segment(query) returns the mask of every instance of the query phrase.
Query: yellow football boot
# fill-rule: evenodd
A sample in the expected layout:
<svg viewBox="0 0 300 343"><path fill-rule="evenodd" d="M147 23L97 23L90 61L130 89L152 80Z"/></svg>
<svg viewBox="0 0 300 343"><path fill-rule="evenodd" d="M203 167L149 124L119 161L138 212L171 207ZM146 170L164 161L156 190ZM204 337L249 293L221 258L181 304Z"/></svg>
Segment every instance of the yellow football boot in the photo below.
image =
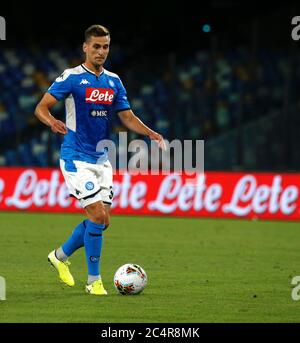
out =
<svg viewBox="0 0 300 343"><path fill-rule="evenodd" d="M57 259L57 258L55 255L55 250L51 251L48 256L48 260L54 268L58 271L60 280L64 283L69 286L74 286L75 284L74 279L69 270L69 267L68 267L71 263L68 261L63 262Z"/></svg>
<svg viewBox="0 0 300 343"><path fill-rule="evenodd" d="M86 285L86 292L90 294L97 295L107 295L107 291L104 289L103 284L101 279L94 281L92 284L88 285Z"/></svg>

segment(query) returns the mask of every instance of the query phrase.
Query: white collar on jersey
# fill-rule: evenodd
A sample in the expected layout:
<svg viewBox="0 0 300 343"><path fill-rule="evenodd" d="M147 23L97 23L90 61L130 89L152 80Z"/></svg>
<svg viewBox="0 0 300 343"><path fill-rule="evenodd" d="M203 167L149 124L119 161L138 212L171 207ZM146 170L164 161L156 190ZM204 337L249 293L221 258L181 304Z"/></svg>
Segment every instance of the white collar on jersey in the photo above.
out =
<svg viewBox="0 0 300 343"><path fill-rule="evenodd" d="M81 65L84 69L98 77L102 75L103 74L105 69L103 68L102 72L98 75L94 74L96 73L92 71L83 63Z"/></svg>

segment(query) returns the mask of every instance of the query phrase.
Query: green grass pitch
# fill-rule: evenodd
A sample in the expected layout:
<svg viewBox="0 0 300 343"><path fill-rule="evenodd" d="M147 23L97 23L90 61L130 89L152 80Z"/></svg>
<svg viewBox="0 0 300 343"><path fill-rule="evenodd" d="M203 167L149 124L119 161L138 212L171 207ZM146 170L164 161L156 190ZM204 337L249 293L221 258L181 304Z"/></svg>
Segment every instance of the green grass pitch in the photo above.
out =
<svg viewBox="0 0 300 343"><path fill-rule="evenodd" d="M76 252L71 259L71 270L76 282L75 287L69 288L61 286L55 271L47 262L47 254L65 240L84 216L64 214L11 213L1 212L0 217L0 275L6 278L7 293L5 301L0 301L0 322L96 322L100 323L129 322L201 323L210 322L299 322L300 314L300 301L293 301L291 297L292 286L291 281L293 277L300 274L300 224L294 222L290 223L284 222L177 218L112 216L111 226L105 233L102 254L102 277L109 294L105 297L90 296L84 292L87 271L83 248ZM117 293L113 285L113 274L120 265L130 262L140 264L147 272L149 281L148 286L142 294L134 296L123 296Z"/></svg>

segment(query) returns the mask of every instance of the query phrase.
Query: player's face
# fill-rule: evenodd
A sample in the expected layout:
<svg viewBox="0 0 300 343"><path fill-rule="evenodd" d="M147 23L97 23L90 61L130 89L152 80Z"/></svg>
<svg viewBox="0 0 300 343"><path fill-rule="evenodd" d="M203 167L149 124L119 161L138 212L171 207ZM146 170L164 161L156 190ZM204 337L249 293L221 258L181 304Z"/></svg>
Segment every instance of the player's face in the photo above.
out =
<svg viewBox="0 0 300 343"><path fill-rule="evenodd" d="M89 40L83 44L83 50L86 54L86 60L92 64L97 68L101 66L105 63L107 56L109 52L110 39L108 36L98 37L92 36Z"/></svg>

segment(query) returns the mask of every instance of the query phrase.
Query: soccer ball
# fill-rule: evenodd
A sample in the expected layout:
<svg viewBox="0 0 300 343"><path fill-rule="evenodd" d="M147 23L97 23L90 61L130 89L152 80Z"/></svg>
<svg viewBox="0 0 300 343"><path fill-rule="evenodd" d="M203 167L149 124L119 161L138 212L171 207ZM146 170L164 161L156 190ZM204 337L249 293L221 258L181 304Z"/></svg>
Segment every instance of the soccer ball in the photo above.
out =
<svg viewBox="0 0 300 343"><path fill-rule="evenodd" d="M147 277L146 273L139 265L135 264L125 264L119 268L116 272L114 276L114 285L117 290L123 295L131 295L141 293L147 285Z"/></svg>

